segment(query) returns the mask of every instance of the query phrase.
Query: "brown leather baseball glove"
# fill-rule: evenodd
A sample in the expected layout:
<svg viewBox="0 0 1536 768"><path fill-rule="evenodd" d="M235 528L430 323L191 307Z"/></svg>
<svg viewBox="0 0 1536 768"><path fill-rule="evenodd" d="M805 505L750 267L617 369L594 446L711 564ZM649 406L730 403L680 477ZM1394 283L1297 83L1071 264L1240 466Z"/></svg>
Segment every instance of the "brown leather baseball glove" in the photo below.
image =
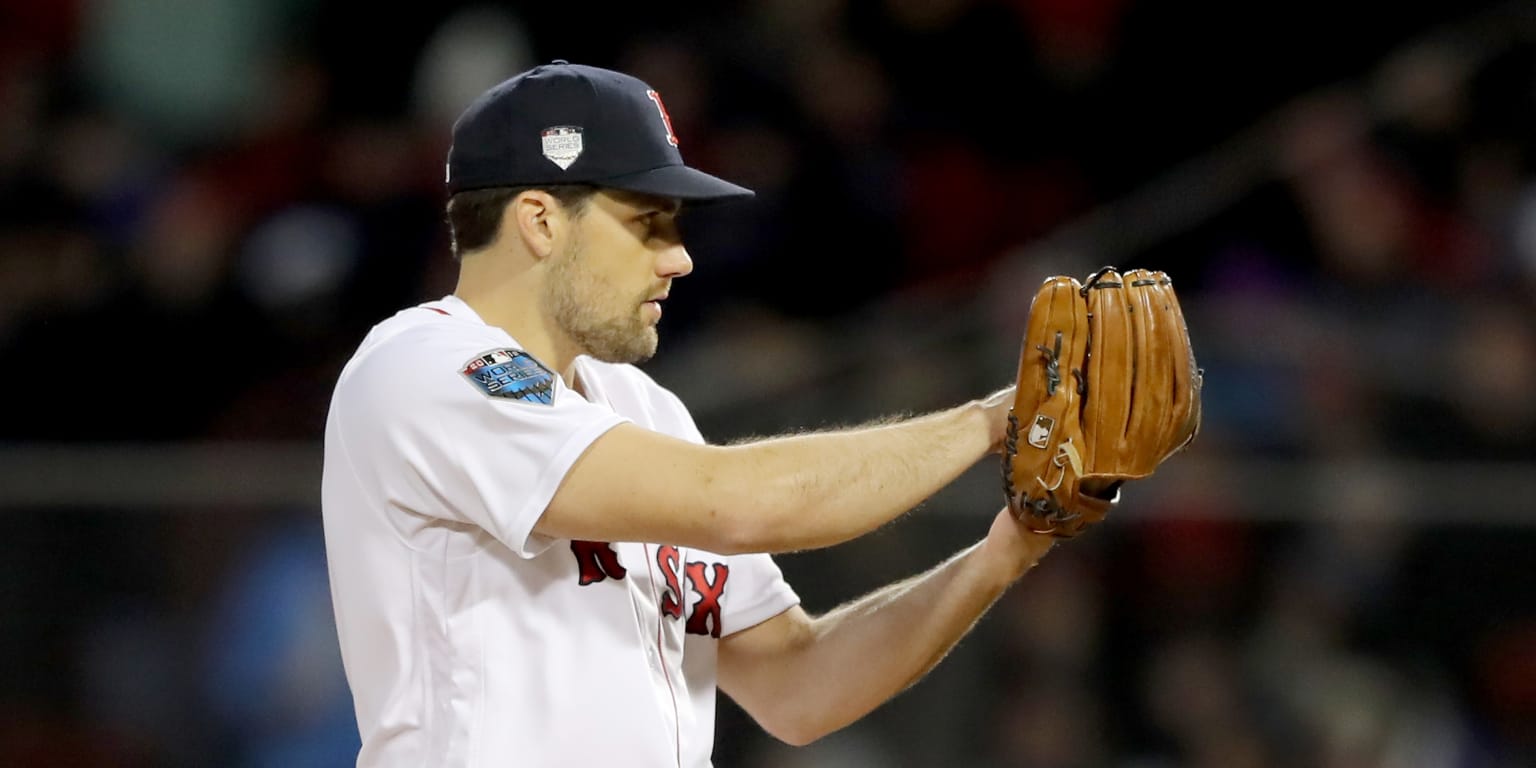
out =
<svg viewBox="0 0 1536 768"><path fill-rule="evenodd" d="M1016 391L1002 462L1004 489L1010 509L1031 531L1069 538L1101 520L1114 507L1122 482L1150 476L1161 463L1190 444L1199 430L1202 372L1196 365L1184 317L1167 274L1137 269L1122 274L1107 266L1081 282L1067 275L1048 278L1034 296L1022 346Z"/></svg>

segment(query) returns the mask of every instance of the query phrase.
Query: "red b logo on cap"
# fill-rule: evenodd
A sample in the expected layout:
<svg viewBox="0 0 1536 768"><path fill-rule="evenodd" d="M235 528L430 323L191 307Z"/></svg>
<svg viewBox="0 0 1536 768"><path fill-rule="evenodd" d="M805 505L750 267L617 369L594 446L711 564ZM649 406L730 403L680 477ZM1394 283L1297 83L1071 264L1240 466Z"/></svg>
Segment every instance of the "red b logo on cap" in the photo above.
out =
<svg viewBox="0 0 1536 768"><path fill-rule="evenodd" d="M679 146L679 142L673 130L669 115L663 103L660 95L658 91L653 89L647 91L647 95L655 104L659 114L663 121L666 129L668 143L674 147Z"/></svg>

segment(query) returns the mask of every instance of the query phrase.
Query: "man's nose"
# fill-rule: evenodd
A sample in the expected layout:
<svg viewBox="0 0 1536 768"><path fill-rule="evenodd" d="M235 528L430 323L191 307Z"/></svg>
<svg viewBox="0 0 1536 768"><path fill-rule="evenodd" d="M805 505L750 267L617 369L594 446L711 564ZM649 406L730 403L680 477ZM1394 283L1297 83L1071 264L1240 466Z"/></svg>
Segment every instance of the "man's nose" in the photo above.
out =
<svg viewBox="0 0 1536 768"><path fill-rule="evenodd" d="M692 272L693 266L692 260L684 246L680 243L676 243L664 251L659 257L657 263L657 272L660 277L674 278L684 276Z"/></svg>

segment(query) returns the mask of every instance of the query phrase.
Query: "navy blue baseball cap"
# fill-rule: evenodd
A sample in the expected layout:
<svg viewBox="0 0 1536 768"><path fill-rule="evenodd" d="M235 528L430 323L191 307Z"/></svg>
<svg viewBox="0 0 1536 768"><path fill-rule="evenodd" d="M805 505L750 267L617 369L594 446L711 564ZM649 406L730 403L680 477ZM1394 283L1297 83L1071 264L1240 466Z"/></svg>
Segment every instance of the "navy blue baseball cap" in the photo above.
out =
<svg viewBox="0 0 1536 768"><path fill-rule="evenodd" d="M579 183L675 198L688 202L713 202L752 197L753 191L685 165L665 107L657 91L633 76L610 70L556 60L519 74L487 90L470 105L454 124L447 164L447 187L449 194L492 187Z"/></svg>

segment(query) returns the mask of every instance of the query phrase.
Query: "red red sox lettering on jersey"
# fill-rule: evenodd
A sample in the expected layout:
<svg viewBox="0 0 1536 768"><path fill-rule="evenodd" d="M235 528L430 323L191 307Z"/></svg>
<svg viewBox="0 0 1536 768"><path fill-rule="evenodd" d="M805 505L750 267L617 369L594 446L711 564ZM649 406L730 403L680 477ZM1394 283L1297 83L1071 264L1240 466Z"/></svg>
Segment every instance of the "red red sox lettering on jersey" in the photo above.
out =
<svg viewBox="0 0 1536 768"><path fill-rule="evenodd" d="M661 545L655 553L656 565L665 584L659 607L662 616L678 620L682 618L684 605L688 603L684 595L683 577L697 599L691 602L684 630L690 634L719 638L721 630L721 605L730 575L730 566L720 562L691 561L684 563L680 574L680 552L676 546ZM573 540L569 545L578 565L578 584L588 586L609 579L624 580L629 570L621 563L618 554L608 542Z"/></svg>

